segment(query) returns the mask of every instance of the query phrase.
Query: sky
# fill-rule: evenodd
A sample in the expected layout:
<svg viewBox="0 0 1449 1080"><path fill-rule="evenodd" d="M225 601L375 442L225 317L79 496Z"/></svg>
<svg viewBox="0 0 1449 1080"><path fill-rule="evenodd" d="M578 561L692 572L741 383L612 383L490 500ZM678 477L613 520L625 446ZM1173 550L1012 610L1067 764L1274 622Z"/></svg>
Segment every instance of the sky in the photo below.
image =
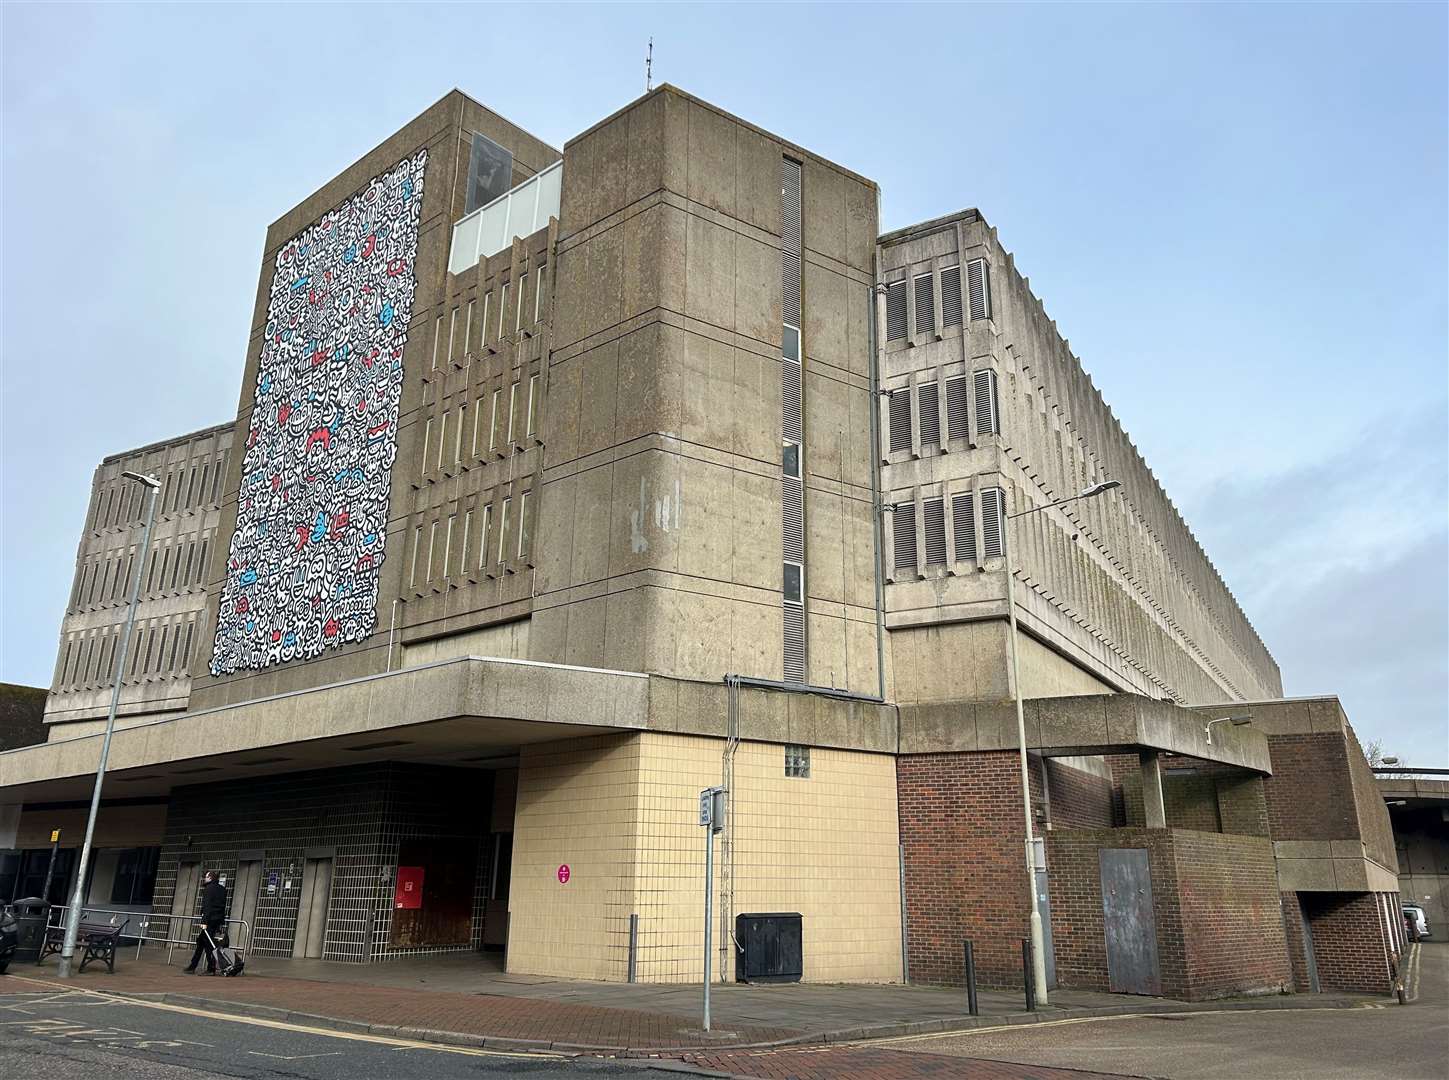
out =
<svg viewBox="0 0 1449 1080"><path fill-rule="evenodd" d="M94 467L105 455L234 417L266 226L455 85L556 147L642 93L646 40L654 37L655 75L880 182L884 230L974 205L991 222L1279 662L1286 695L1339 694L1360 736L1419 766L1449 766L1449 241L1448 6L1436 4L822 6L8 5L2 7L3 278L0 295L0 680L48 686Z"/></svg>

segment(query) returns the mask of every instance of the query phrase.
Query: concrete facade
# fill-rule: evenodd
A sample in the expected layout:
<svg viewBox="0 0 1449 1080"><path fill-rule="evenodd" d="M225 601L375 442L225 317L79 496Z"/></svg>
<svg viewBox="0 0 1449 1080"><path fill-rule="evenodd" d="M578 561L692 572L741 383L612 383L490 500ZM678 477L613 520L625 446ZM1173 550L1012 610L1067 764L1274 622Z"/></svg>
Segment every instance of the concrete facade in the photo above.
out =
<svg viewBox="0 0 1449 1080"><path fill-rule="evenodd" d="M1399 890L1402 901L1423 906L1434 939L1441 940L1449 933L1449 780L1409 774L1400 776L1377 776L1377 788L1387 807L1393 830L1398 867Z"/></svg>
<svg viewBox="0 0 1449 1080"><path fill-rule="evenodd" d="M508 971L588 978L698 979L703 832L692 820L700 788L727 787L732 808L717 845L717 971L730 978L736 915L797 911L804 923L803 978L823 982L957 979L962 933L977 937L985 977L1010 985L1028 901L1006 617L1007 573L1015 574L1033 813L1063 874L1107 843L1142 843L1170 907L1161 932L1181 939L1165 984L1195 998L1282 983L1290 945L1268 924L1308 843L1327 843L1328 866L1377 889L1392 864L1366 808L1363 832L1326 837L1272 832L1276 726L1220 727L1209 742L1193 705L1281 694L1273 660L983 218L973 210L879 237L874 182L666 85L554 149L458 92L446 95L268 228L235 421L101 464L49 706L50 742L0 756L0 848L13 848L20 881L52 819L81 812L98 759L106 658L89 644L125 614L114 585L137 522L115 478L124 467L163 475L162 515L142 608L141 667L127 680L109 767L102 856L120 868L146 849L157 914L191 915L191 873L204 863L236 876L256 949L369 963L408 953L505 947ZM1062 970L1090 985L1095 927L1061 894ZM1260 951L1240 970L1210 900L1242 896ZM314 521L289 507L356 488L382 503L379 524L361 529L334 495ZM1110 477L1123 485L1103 498L1007 523L1004 518ZM1344 720L1336 780L1311 798L1324 805L1361 789ZM327 231L363 228L317 275L299 269ZM390 253L354 297L348 275L382 249ZM397 277L408 307L383 306L370 292ZM340 406L317 421L315 390L325 377ZM512 163L481 204L486 161ZM376 447L340 467L334 445Z"/></svg>

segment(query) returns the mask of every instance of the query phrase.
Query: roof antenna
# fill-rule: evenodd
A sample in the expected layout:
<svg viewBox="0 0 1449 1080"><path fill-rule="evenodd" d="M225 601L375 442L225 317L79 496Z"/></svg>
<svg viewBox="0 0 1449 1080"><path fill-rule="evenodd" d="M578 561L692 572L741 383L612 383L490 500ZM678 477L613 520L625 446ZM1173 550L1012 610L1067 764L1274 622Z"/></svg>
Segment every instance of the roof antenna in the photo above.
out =
<svg viewBox="0 0 1449 1080"><path fill-rule="evenodd" d="M646 92L652 91L652 35L648 41L648 51L646 57Z"/></svg>

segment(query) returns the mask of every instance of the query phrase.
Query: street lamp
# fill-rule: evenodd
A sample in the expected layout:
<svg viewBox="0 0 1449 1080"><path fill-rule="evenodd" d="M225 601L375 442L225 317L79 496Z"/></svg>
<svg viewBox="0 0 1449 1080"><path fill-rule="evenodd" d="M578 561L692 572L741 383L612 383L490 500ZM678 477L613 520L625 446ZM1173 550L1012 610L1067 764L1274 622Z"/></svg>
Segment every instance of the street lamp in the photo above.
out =
<svg viewBox="0 0 1449 1080"><path fill-rule="evenodd" d="M1217 724L1225 723L1229 723L1235 726L1243 726L1251 723L1251 717L1245 716L1228 716L1210 720L1205 727L1206 745L1212 745L1212 727Z"/></svg>
<svg viewBox="0 0 1449 1080"><path fill-rule="evenodd" d="M57 974L62 978L70 978L81 917L86 876L106 765L115 724L124 671L135 617L154 518L156 501L161 481L149 475L127 471L122 473L122 478L143 484L147 490L147 506L144 530L139 548L135 578L117 656L112 695L97 770L87 825L78 866L75 887L67 910L63 942Z"/></svg>
<svg viewBox="0 0 1449 1080"><path fill-rule="evenodd" d="M1035 867L1035 839L1030 797L1027 747L1017 645L1017 621L1014 597L1014 577L1011 565L1008 538L1008 523L1014 519L1074 501L1094 497L1121 486L1120 481L1108 480L1096 484L1075 495L1010 515L1003 514L1002 529L1002 553L1005 564L1010 635L1010 657L1014 700L1018 733L1018 745L1026 836L1025 849L1030 905L1029 921L1033 958L1033 978L1036 1000L1043 1005L1048 1001L1042 920L1036 899L1037 887Z"/></svg>

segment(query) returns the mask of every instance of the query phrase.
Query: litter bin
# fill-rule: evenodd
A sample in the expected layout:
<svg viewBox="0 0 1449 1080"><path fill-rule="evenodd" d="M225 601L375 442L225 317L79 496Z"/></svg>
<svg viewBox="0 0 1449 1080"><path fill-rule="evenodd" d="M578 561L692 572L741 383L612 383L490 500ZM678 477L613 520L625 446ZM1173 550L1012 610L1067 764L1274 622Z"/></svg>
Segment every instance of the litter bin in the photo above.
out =
<svg viewBox="0 0 1449 1080"><path fill-rule="evenodd" d="M14 901L12 906L17 924L17 947L11 963L38 962L46 931L49 904L37 896Z"/></svg>

